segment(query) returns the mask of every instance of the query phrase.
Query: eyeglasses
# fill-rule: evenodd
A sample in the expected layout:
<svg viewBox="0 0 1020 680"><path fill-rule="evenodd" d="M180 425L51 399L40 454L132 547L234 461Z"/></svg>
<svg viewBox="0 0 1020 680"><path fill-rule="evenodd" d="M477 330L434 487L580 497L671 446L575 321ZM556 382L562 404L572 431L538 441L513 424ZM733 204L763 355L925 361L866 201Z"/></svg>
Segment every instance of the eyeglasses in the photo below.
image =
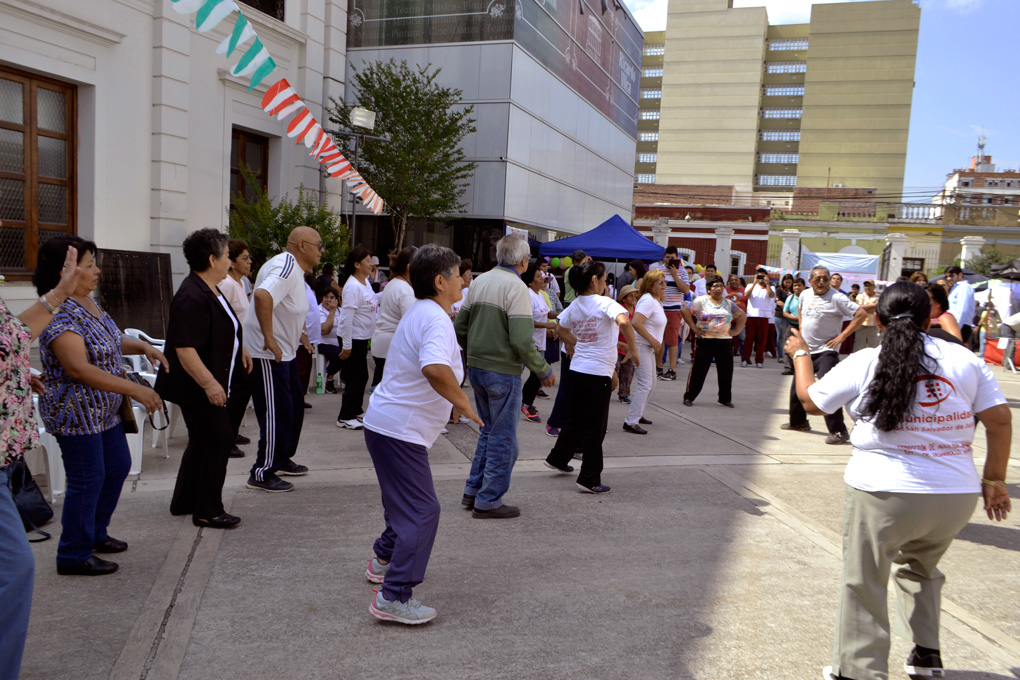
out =
<svg viewBox="0 0 1020 680"><path fill-rule="evenodd" d="M814 282L819 282L830 281L830 278L825 276L817 276L810 279L810 280Z"/></svg>
<svg viewBox="0 0 1020 680"><path fill-rule="evenodd" d="M252 257L250 255L246 254L241 256L240 256L236 259L240 261L252 261Z"/></svg>
<svg viewBox="0 0 1020 680"><path fill-rule="evenodd" d="M311 245L317 248L320 252L324 252L324 245L321 241L317 243L308 241L302 241L299 243L307 244Z"/></svg>

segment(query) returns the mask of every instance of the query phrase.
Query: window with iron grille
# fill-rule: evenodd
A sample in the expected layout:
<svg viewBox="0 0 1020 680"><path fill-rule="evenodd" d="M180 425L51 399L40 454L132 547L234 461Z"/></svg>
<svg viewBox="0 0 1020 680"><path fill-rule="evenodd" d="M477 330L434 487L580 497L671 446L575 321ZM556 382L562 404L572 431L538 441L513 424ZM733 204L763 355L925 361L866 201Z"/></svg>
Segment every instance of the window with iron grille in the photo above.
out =
<svg viewBox="0 0 1020 680"><path fill-rule="evenodd" d="M660 135L656 132L641 132L639 138L640 141L645 142L657 142Z"/></svg>
<svg viewBox="0 0 1020 680"><path fill-rule="evenodd" d="M756 184L760 186L796 186L796 175L758 175Z"/></svg>
<svg viewBox="0 0 1020 680"><path fill-rule="evenodd" d="M798 108L786 108L766 107L761 110L761 117L765 119L798 119L802 117L802 109Z"/></svg>
<svg viewBox="0 0 1020 680"><path fill-rule="evenodd" d="M765 130L760 132L760 141L800 141L800 131Z"/></svg>
<svg viewBox="0 0 1020 680"><path fill-rule="evenodd" d="M0 222L0 271L12 278L27 278L36 266L39 246L51 237L76 233L76 86L0 66Z"/></svg>
<svg viewBox="0 0 1020 680"><path fill-rule="evenodd" d="M654 110L656 111L645 110L640 112L640 120L660 120L660 111Z"/></svg>
<svg viewBox="0 0 1020 680"><path fill-rule="evenodd" d="M766 72L770 74L799 73L806 73L807 67L807 63L803 61L787 61L783 62L766 62Z"/></svg>
<svg viewBox="0 0 1020 680"><path fill-rule="evenodd" d="M809 42L808 38L797 38L793 39L780 39L768 40L768 50L773 51L798 50L803 50L808 49Z"/></svg>
<svg viewBox="0 0 1020 680"><path fill-rule="evenodd" d="M636 179L637 183L651 184L655 183L655 174L638 174Z"/></svg>
<svg viewBox="0 0 1020 680"><path fill-rule="evenodd" d="M799 154L795 153L761 153L759 156L759 162L765 164L794 164L798 163L798 158Z"/></svg>
<svg viewBox="0 0 1020 680"><path fill-rule="evenodd" d="M657 99L661 98L661 89L641 89L641 99Z"/></svg>
<svg viewBox="0 0 1020 680"><path fill-rule="evenodd" d="M285 0L238 0L243 3L279 20L283 21L285 17L284 8L285 10Z"/></svg>
<svg viewBox="0 0 1020 680"><path fill-rule="evenodd" d="M650 44L644 46L643 54L646 56L653 56L664 55L664 44Z"/></svg>
<svg viewBox="0 0 1020 680"><path fill-rule="evenodd" d="M805 92L805 88L802 84L798 86L766 86L764 89L764 96L803 96Z"/></svg>
<svg viewBox="0 0 1020 680"><path fill-rule="evenodd" d="M643 71L643 77L651 78L656 77L663 77L663 68L658 67L656 68L645 68Z"/></svg>
<svg viewBox="0 0 1020 680"><path fill-rule="evenodd" d="M637 161L640 163L657 163L657 153L638 153L637 156Z"/></svg>

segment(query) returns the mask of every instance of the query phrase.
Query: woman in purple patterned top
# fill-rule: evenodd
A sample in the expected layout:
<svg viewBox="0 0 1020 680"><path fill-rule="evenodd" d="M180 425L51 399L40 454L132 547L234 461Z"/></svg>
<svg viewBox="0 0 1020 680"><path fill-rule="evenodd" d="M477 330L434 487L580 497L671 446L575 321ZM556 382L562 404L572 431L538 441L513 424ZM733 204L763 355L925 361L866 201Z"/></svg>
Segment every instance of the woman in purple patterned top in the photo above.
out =
<svg viewBox="0 0 1020 680"><path fill-rule="evenodd" d="M61 305L74 290L78 271L76 266L77 252L74 247L68 247L56 286L19 316L14 316L0 299L0 659L5 660L0 667L0 680L14 680L18 677L28 626L34 579L34 558L8 484L7 464L38 445L38 434L33 415L31 391L42 392L42 383L30 375L29 345L48 325Z"/></svg>
<svg viewBox="0 0 1020 680"><path fill-rule="evenodd" d="M74 236L52 238L39 249L39 262L33 281L40 292L49 290L59 278L59 266L69 245L77 248L79 273L73 293L64 301L59 312L40 337L40 351L47 389L40 400L40 412L48 432L54 435L59 444L68 482L62 515L62 532L56 558L59 575L101 575L115 572L119 565L96 557L93 553L113 553L125 551L128 544L108 536L107 529L130 466L130 454L118 411L123 397L134 398L151 413L161 407L161 400L153 390L123 378L122 354L144 354L155 366L158 361L167 370L166 358L148 343L123 336L111 317L90 297L98 285L100 271L95 261L96 244Z"/></svg>

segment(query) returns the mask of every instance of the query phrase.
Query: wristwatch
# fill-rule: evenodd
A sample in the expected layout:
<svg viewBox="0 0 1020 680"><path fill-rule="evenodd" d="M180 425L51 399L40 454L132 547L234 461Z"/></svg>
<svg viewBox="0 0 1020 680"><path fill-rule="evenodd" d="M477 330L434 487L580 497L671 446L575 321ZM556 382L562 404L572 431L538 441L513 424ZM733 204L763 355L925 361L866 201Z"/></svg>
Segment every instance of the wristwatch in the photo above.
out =
<svg viewBox="0 0 1020 680"><path fill-rule="evenodd" d="M810 358L810 352L806 350L802 349L796 351L793 355L794 360L802 356L809 356Z"/></svg>

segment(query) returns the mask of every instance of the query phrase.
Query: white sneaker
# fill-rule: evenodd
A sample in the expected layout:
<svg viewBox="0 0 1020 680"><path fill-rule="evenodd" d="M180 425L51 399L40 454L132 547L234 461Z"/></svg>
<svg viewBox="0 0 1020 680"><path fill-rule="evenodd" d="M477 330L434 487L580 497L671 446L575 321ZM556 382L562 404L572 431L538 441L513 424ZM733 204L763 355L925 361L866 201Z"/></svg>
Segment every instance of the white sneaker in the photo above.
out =
<svg viewBox="0 0 1020 680"><path fill-rule="evenodd" d="M678 365L687 363L686 361L679 357L678 356L677 363Z"/></svg>
<svg viewBox="0 0 1020 680"><path fill-rule="evenodd" d="M440 433L441 434L448 434L449 432L448 428L444 427L443 427Z"/></svg>
<svg viewBox="0 0 1020 680"><path fill-rule="evenodd" d="M380 590L374 590L375 595L370 606L370 612L373 616L382 620L393 621L408 625L417 625L426 623L436 617L437 613L435 609L423 605L413 597L406 602L390 601L385 598Z"/></svg>
<svg viewBox="0 0 1020 680"><path fill-rule="evenodd" d="M383 583L384 577L390 567L390 563L382 564L377 557L373 556L368 562L368 567L366 571L366 577L369 582L377 584Z"/></svg>
<svg viewBox="0 0 1020 680"><path fill-rule="evenodd" d="M344 421L340 420L337 421L337 427L346 429L355 430L361 429L364 427L362 422L356 419Z"/></svg>
<svg viewBox="0 0 1020 680"><path fill-rule="evenodd" d="M468 418L465 416L461 415L459 419L459 423L464 424L469 424L474 421L472 421Z"/></svg>
<svg viewBox="0 0 1020 680"><path fill-rule="evenodd" d="M740 366L742 367L746 367L748 366L748 362L744 361L741 361Z"/></svg>
<svg viewBox="0 0 1020 680"><path fill-rule="evenodd" d="M763 368L763 364L762 363L758 363L757 362L756 367L760 369Z"/></svg>

